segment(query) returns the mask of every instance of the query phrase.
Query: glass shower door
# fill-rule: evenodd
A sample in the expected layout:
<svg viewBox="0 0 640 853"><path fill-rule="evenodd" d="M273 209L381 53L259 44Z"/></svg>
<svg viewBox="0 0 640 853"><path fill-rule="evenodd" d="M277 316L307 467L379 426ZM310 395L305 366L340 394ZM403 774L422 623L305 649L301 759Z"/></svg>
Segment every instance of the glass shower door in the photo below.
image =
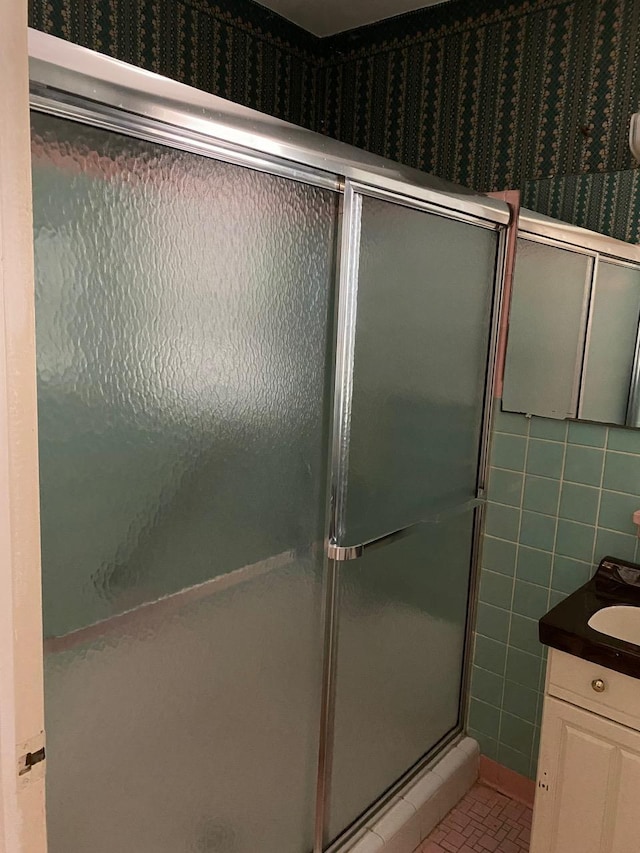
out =
<svg viewBox="0 0 640 853"><path fill-rule="evenodd" d="M50 853L305 853L312 848L322 660L321 614L328 407L326 394L337 203L334 192L34 112L32 128L46 686L48 835Z"/></svg>
<svg viewBox="0 0 640 853"><path fill-rule="evenodd" d="M333 762L327 836L333 839L455 728L459 721L464 648L497 254L497 231L365 193L354 192L349 203L350 261L341 281L341 317L347 342L339 361L337 417L339 439L334 452L334 553L338 559L338 615Z"/></svg>

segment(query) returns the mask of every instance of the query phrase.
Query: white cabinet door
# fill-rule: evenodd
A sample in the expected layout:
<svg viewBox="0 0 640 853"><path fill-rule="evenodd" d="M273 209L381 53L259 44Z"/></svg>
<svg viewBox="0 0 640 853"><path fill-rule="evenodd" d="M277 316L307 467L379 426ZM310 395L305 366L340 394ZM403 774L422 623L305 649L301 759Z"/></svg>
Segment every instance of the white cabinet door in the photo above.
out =
<svg viewBox="0 0 640 853"><path fill-rule="evenodd" d="M640 733L553 698L546 697L545 702L531 853L640 853L640 823L638 816L640 797Z"/></svg>
<svg viewBox="0 0 640 853"><path fill-rule="evenodd" d="M503 391L503 409L559 419L576 417L582 364L585 343L587 314L594 262L588 254L518 237L509 320Z"/></svg>

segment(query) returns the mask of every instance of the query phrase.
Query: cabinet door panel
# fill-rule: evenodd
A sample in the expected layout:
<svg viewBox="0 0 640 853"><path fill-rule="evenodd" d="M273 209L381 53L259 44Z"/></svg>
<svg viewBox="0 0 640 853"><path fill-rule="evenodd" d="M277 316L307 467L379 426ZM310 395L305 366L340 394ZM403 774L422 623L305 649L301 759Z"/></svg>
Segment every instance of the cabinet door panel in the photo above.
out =
<svg viewBox="0 0 640 853"><path fill-rule="evenodd" d="M640 850L640 826L637 821L637 791L640 784L640 733L555 699L547 697L545 701L537 794L534 815L531 853L628 853Z"/></svg>
<svg viewBox="0 0 640 853"><path fill-rule="evenodd" d="M620 755L619 781L617 797L616 819L612 829L613 837L610 849L611 853L628 853L640 850L640 833L638 827L638 793L640 789L640 755L627 751L622 751Z"/></svg>
<svg viewBox="0 0 640 853"><path fill-rule="evenodd" d="M640 270L599 260L593 292L590 331L585 360L582 396L579 413L579 418L625 425L628 399L638 331L638 321L640 314Z"/></svg>
<svg viewBox="0 0 640 853"><path fill-rule="evenodd" d="M514 275L504 382L503 406L505 410L561 419L576 416L580 371L584 350L588 296L594 260L590 256L519 237Z"/></svg>

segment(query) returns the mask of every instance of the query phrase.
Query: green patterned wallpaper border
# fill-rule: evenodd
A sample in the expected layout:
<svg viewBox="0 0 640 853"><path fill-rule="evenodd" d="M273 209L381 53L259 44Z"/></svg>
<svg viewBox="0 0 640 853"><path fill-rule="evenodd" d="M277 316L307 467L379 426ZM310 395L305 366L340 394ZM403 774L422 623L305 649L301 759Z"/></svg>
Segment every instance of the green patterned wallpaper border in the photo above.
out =
<svg viewBox="0 0 640 853"><path fill-rule="evenodd" d="M627 242L640 243L640 169L612 173L560 176L539 181L526 181L522 190L522 205L546 215L570 222L582 227L597 231Z"/></svg>
<svg viewBox="0 0 640 853"><path fill-rule="evenodd" d="M640 108L640 3L636 0L460 0L420 10L322 40L250 0L30 0L30 24L35 27L355 145L481 191L520 187L532 193L529 183L559 176L632 171L636 166L628 149L626 135L629 115Z"/></svg>
<svg viewBox="0 0 640 853"><path fill-rule="evenodd" d="M286 120L310 128L316 128L316 92L319 70L318 39L285 19L249 0L144 0L29 0L29 23L32 27Z"/></svg>
<svg viewBox="0 0 640 853"><path fill-rule="evenodd" d="M620 171L635 168L627 143L628 116L640 107L640 4L635 0L527 0L518 4L504 0L455 0L333 38L319 86L325 133L482 191L521 187L528 181L559 175Z"/></svg>

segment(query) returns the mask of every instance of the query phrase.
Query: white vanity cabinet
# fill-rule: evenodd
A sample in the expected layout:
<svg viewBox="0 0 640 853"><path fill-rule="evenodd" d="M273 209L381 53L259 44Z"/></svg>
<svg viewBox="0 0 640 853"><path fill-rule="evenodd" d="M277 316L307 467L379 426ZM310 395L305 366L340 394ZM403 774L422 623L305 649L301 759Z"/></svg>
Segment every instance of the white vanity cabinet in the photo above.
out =
<svg viewBox="0 0 640 853"><path fill-rule="evenodd" d="M564 653L550 649L531 845L531 853L640 853L640 681Z"/></svg>

